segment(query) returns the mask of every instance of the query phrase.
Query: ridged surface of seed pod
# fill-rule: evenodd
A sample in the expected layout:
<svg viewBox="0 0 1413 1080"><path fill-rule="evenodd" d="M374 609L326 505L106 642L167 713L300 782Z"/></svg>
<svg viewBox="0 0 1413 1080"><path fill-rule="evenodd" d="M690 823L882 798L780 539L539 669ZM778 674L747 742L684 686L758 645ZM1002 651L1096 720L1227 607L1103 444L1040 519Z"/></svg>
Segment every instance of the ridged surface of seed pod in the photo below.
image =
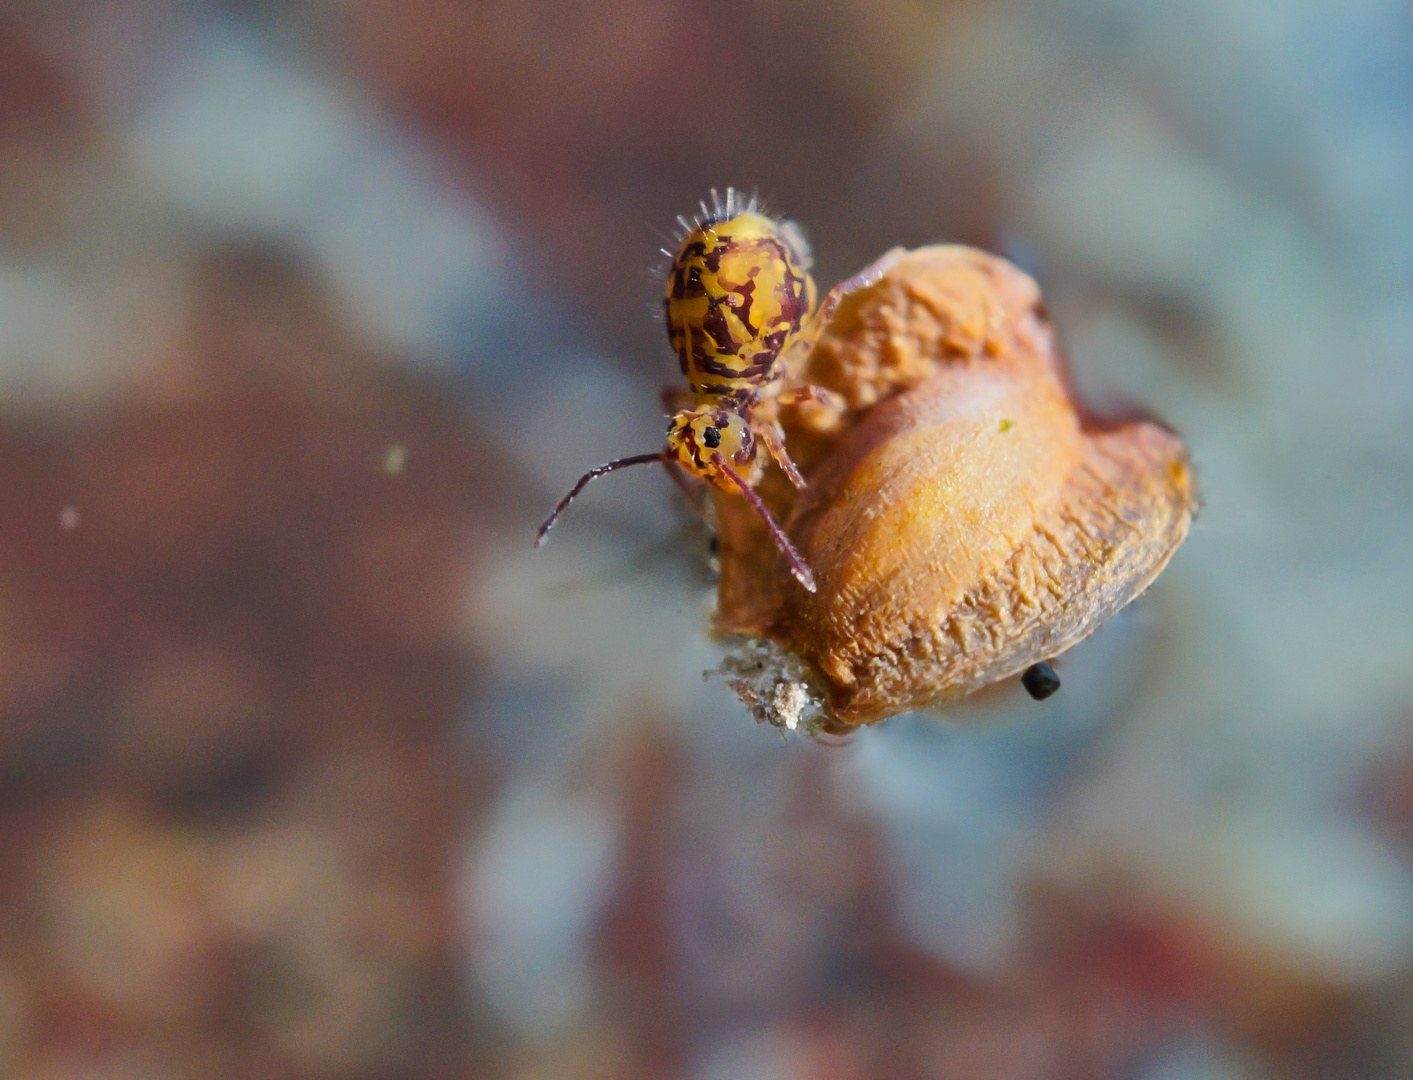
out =
<svg viewBox="0 0 1413 1080"><path fill-rule="evenodd" d="M1148 586L1186 536L1196 496L1186 451L1178 436L1147 420L1105 427L1087 423L1071 397L1035 282L1005 261L965 247L930 247L909 253L893 264L881 281L848 297L795 379L830 390L834 398L787 407L783 416L792 449L810 484L800 497L770 476L761 489L816 575L819 591L807 594L782 568L757 523L729 498L717 499L722 549L717 630L767 639L804 664L819 728L836 731L964 696L1070 648ZM779 723L757 689L746 696L759 715ZM770 691L766 699L799 698Z"/></svg>

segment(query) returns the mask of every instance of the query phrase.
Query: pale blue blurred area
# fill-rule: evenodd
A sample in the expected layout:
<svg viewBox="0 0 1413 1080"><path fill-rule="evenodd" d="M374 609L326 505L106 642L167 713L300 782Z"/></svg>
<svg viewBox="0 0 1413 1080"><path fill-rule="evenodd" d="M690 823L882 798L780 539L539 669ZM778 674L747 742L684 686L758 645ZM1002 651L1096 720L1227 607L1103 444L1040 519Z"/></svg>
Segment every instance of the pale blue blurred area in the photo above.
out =
<svg viewBox="0 0 1413 1080"><path fill-rule="evenodd" d="M1164 1047L1147 1063L1134 1074L1134 1080L1247 1080L1261 1074L1211 1036L1197 1033Z"/></svg>
<svg viewBox="0 0 1413 1080"><path fill-rule="evenodd" d="M130 135L137 164L182 209L205 228L280 238L308 251L370 333L401 355L465 364L496 355L483 345L498 321L519 317L529 301L522 283L518 288L506 243L487 214L450 183L446 164L339 80L281 54L249 25L213 13L171 40L137 104ZM495 385L494 371L477 371L483 381Z"/></svg>
<svg viewBox="0 0 1413 1080"><path fill-rule="evenodd" d="M1144 612L1126 611L1065 657L1059 667L1064 691L1039 705L1015 694L1006 702L964 703L942 715L914 714L893 720L852 745L852 766L864 796L883 818L897 857L902 921L917 940L966 970L998 972L1015 961L1025 935L1019 893L1045 823L1057 812L1064 790L1134 694L1147 638Z"/></svg>
<svg viewBox="0 0 1413 1080"><path fill-rule="evenodd" d="M1407 7L1386 1L1216 4L1098 3L1046 5L1046 30L1092 54L1097 46L1114 72L1157 90L1181 131L1233 175L1287 203L1335 242L1351 270L1372 275L1373 291L1407 288L1413 244L1413 154L1407 131L1413 116L1413 46Z"/></svg>

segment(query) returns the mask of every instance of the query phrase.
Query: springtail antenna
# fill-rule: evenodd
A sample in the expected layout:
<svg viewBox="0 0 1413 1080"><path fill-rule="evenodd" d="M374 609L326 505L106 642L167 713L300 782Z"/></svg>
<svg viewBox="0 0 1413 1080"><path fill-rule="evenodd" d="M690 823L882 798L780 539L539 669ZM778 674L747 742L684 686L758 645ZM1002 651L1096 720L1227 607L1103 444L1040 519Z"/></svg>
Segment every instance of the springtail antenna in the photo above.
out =
<svg viewBox="0 0 1413 1080"><path fill-rule="evenodd" d="M816 584L812 573L796 549L776 522L763 502L742 476L729 466L721 454L714 454L715 463L736 485L741 494L745 496L765 522L772 538L789 563L792 574L806 590L812 593L816 592Z"/></svg>
<svg viewBox="0 0 1413 1080"><path fill-rule="evenodd" d="M597 467L582 476L567 495L563 497L545 521L540 526L537 532L534 546L538 548L543 542L559 516L591 480L613 471L635 465L657 462L663 462L667 460L665 453L658 453L639 455L618 459Z"/></svg>

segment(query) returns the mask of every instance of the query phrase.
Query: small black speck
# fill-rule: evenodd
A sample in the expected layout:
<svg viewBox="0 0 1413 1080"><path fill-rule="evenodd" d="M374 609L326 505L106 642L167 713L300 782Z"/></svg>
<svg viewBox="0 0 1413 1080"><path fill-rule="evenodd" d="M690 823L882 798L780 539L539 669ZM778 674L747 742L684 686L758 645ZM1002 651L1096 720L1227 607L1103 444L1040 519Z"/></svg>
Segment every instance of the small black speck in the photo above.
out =
<svg viewBox="0 0 1413 1080"><path fill-rule="evenodd" d="M717 556L720 551L720 544L719 537L714 534L709 537L708 544L708 548L710 556Z"/></svg>
<svg viewBox="0 0 1413 1080"><path fill-rule="evenodd" d="M720 428L712 427L706 429L703 434L703 439L705 446L711 449L715 449L719 447L721 442Z"/></svg>
<svg viewBox="0 0 1413 1080"><path fill-rule="evenodd" d="M1022 684L1031 697L1038 701L1046 699L1060 689L1062 683L1050 663L1042 661L1029 667L1022 675Z"/></svg>

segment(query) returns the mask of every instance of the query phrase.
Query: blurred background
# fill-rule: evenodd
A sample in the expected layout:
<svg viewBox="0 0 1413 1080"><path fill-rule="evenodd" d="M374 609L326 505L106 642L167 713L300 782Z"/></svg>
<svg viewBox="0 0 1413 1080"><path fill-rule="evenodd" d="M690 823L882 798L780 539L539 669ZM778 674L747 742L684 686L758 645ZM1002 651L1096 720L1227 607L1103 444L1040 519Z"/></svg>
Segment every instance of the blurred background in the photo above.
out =
<svg viewBox="0 0 1413 1080"><path fill-rule="evenodd" d="M1413 1076L1413 14L1396 0L568 0L11 0L0 5L0 1076L32 1080L463 1080L915 1080L1372 1078ZM1065 690L1042 705L1007 684L941 716L906 716L828 746L757 727L712 669L708 540L655 469L596 484L537 553L532 529L581 471L661 444L658 388L677 377L655 309L672 218L729 184L802 221L826 287L896 244L961 241L1006 254L1040 279L1086 401L1098 411L1148 407L1188 438L1206 501L1191 538L1150 593L1059 664Z"/></svg>

